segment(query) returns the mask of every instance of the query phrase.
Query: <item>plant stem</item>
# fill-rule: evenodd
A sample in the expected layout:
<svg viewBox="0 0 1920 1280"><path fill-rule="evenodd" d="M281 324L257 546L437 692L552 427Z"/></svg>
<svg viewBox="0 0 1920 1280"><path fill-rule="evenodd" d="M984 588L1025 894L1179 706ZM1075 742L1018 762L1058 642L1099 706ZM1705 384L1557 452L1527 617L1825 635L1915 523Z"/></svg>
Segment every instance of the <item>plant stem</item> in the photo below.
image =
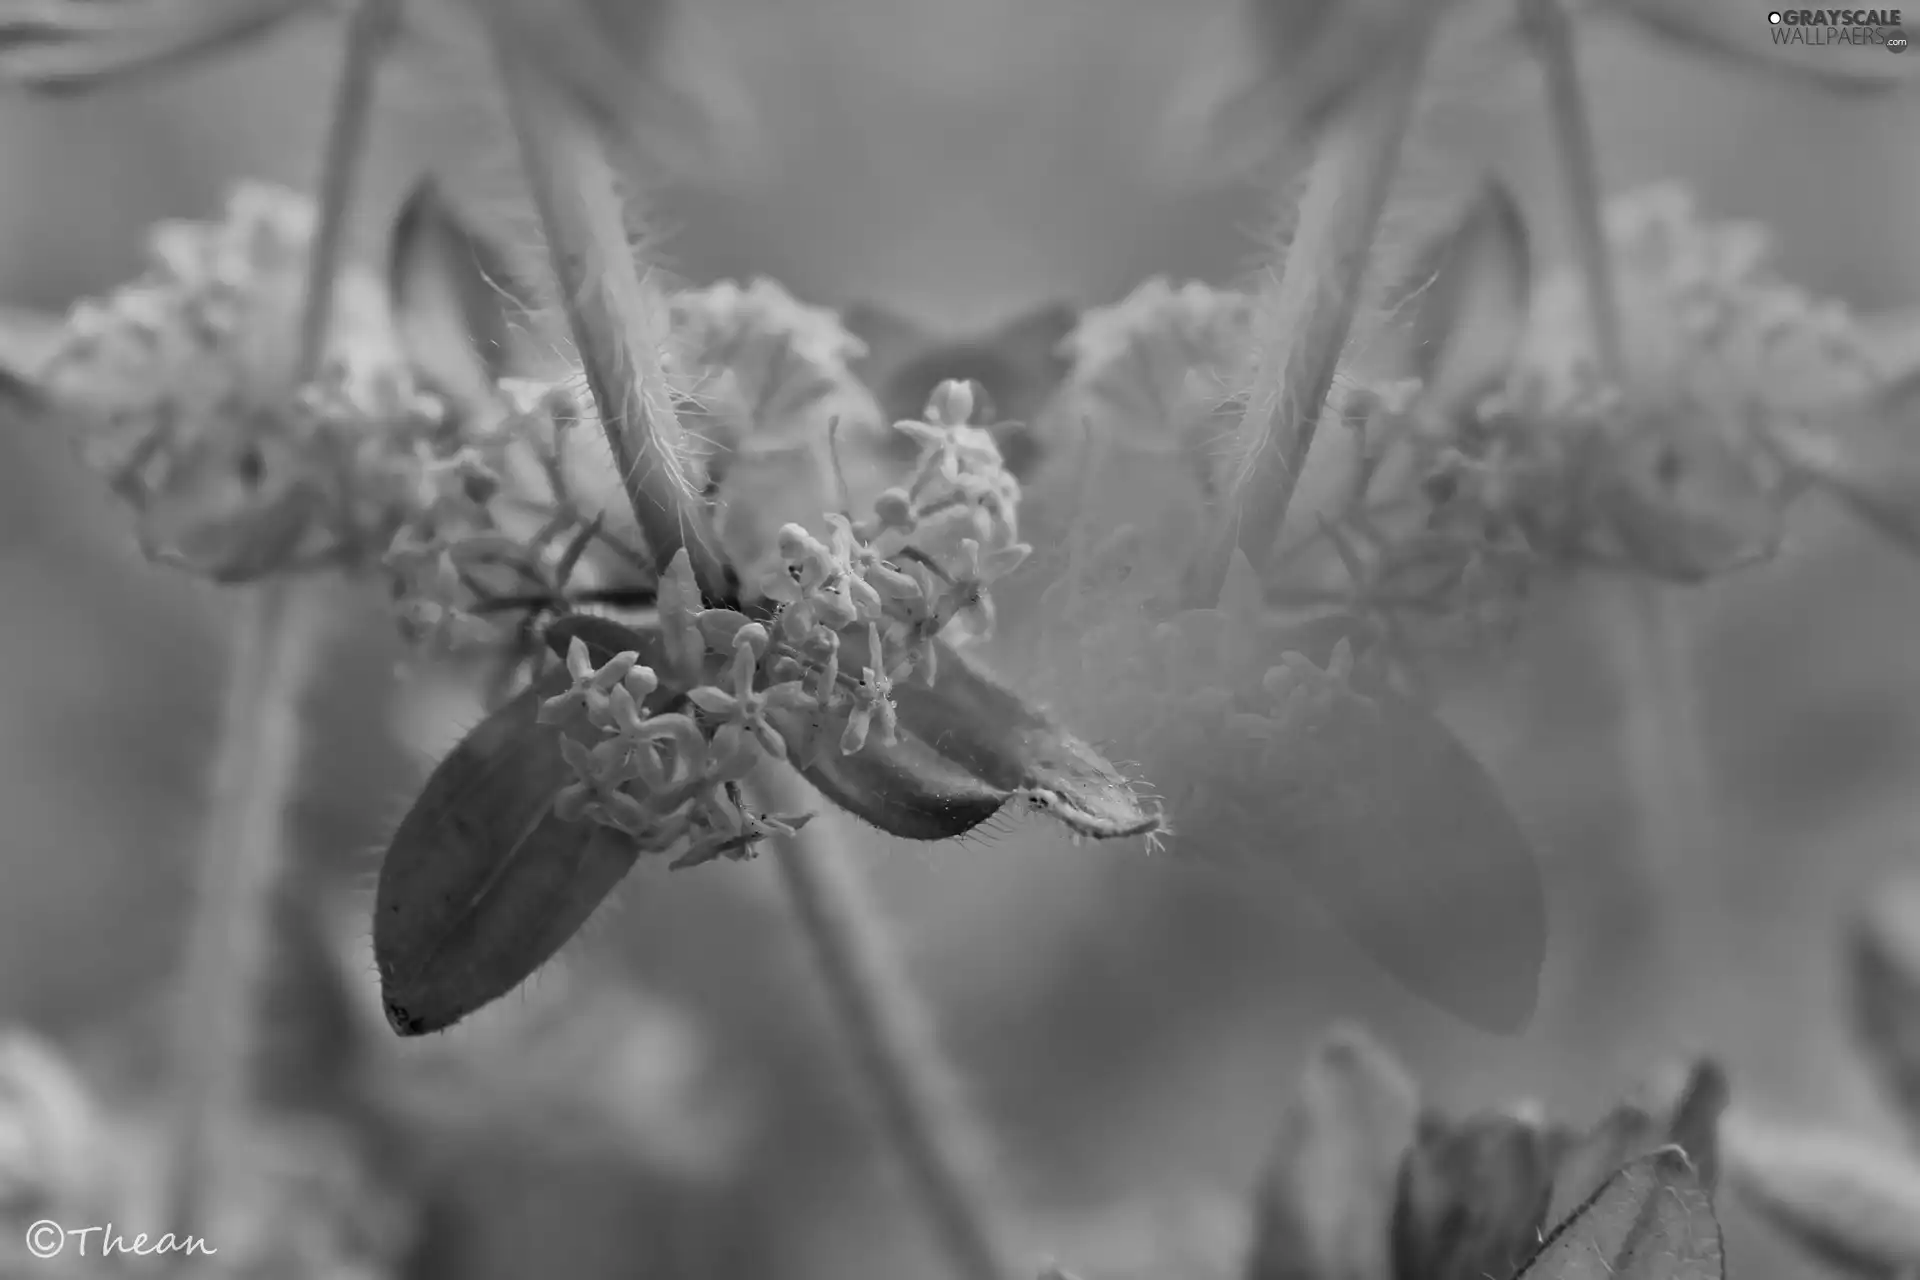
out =
<svg viewBox="0 0 1920 1280"><path fill-rule="evenodd" d="M324 146L316 225L309 251L306 291L302 309L296 384L308 383L318 374L325 350L348 217L368 139L375 85L383 54L399 29L401 0L360 0L350 18Z"/></svg>
<svg viewBox="0 0 1920 1280"><path fill-rule="evenodd" d="M1518 0L1521 25L1542 66L1561 176L1573 225L1575 254L1582 279L1602 374L1615 386L1625 387L1627 375L1622 319L1604 224L1596 145L1574 46L1571 20L1558 0Z"/></svg>
<svg viewBox="0 0 1920 1280"><path fill-rule="evenodd" d="M246 1109L259 1010L254 997L258 976L266 966L267 918L283 859L284 813L293 797L298 760L300 703L315 667L318 625L324 613L314 608L315 593L304 584L271 582L239 594L222 720L184 978L185 1003L178 1022L174 1059L178 1104L173 1114L164 1230L204 1235L223 1151L217 1128Z"/></svg>
<svg viewBox="0 0 1920 1280"><path fill-rule="evenodd" d="M222 1152L216 1128L249 1105L256 1030L263 1016L254 986L268 965L269 927L277 887L286 872L283 827L298 768L300 706L314 672L325 606L314 584L291 580L261 583L238 593L240 600L183 984L185 1006L173 1060L180 1103L171 1118L166 1221L176 1233L204 1234ZM292 386L311 381L323 364L349 207L368 139L372 96L382 54L398 26L400 0L362 0L350 22L324 146Z"/></svg>
<svg viewBox="0 0 1920 1280"><path fill-rule="evenodd" d="M557 289L616 468L657 565L661 570L685 546L703 596L722 601L732 593L728 570L714 548L685 469L680 428L661 366L647 298L632 265L621 199L599 139L510 48L497 47L496 54L529 190L544 231Z"/></svg>
<svg viewBox="0 0 1920 1280"><path fill-rule="evenodd" d="M941 1051L935 1024L907 977L880 910L841 842L823 824L838 815L822 813L776 850L775 859L816 968L873 1098L884 1135L955 1275L966 1280L1009 1280L1017 1271L991 1211L993 1161L985 1129L970 1112L957 1074ZM796 812L807 806L803 789L788 769L775 764L763 770L755 787L770 812Z"/></svg>
<svg viewBox="0 0 1920 1280"><path fill-rule="evenodd" d="M1684 938L1707 938L1706 966L1716 969L1726 961L1724 938L1712 925L1721 906L1711 872L1719 828L1711 801L1712 772L1700 716L1691 639L1672 588L1656 582L1622 579L1595 592L1594 606L1623 705L1618 747L1633 807L1637 837L1652 882L1645 887L1650 897L1665 898L1674 872L1693 887L1680 895L1680 921L1663 921L1675 946ZM1604 223L1596 144L1574 46L1571 21L1558 0L1518 0L1522 25L1542 65L1555 140L1600 372L1609 384L1626 392L1631 386L1617 285ZM1698 966L1683 962L1679 968L1696 973Z"/></svg>
<svg viewBox="0 0 1920 1280"><path fill-rule="evenodd" d="M659 364L646 298L632 267L622 206L600 141L507 46L495 51L530 190L545 232L560 298L629 501L661 567L684 544L703 592L711 599L731 598L730 570L706 541L695 493L680 471L677 423ZM842 1032L852 1044L885 1116L883 1131L957 1274L967 1280L1010 1280L1014 1274L985 1207L983 1146L930 1029L932 1020L888 949L879 913L835 842L810 826L778 856L794 912L830 992ZM769 810L788 813L806 807L785 772L777 766L762 770Z"/></svg>
<svg viewBox="0 0 1920 1280"><path fill-rule="evenodd" d="M1217 601L1234 549L1243 549L1257 569L1266 566L1280 534L1356 316L1377 229L1390 192L1421 85L1421 73L1438 18L1424 8L1407 20L1414 28L1400 35L1373 81L1348 110L1328 123L1311 165L1295 231L1276 287L1263 299L1261 371L1239 431L1249 450L1233 499L1188 585L1191 605L1211 608Z"/></svg>

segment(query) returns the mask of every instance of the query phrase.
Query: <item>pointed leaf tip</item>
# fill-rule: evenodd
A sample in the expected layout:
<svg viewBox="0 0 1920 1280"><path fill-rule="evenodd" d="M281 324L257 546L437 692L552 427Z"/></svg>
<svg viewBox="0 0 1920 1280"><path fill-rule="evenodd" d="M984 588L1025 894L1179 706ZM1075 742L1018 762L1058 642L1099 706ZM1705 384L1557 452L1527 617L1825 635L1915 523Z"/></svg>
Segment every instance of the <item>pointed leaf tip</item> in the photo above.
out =
<svg viewBox="0 0 1920 1280"><path fill-rule="evenodd" d="M408 1037L446 1029L520 985L560 950L634 866L640 852L635 839L596 823L563 821L552 812L555 797L575 776L561 753L561 733L536 721L540 703L565 688L564 673L555 673L520 694L477 726L436 768L393 837L380 870L375 902L374 948L384 1007L395 1033Z"/></svg>
<svg viewBox="0 0 1920 1280"><path fill-rule="evenodd" d="M1001 684L952 647L936 639L936 682L930 688L915 674L893 687L899 730L892 746L870 736L863 750L850 754L801 747L819 741L826 728L815 713L781 712L781 732L794 747L794 765L833 803L888 833L907 839L940 840L966 834L1016 802L1056 818L1078 835L1100 840L1152 834L1161 828L1160 816L1144 807L1128 780L1087 744ZM867 641L850 631L843 639L842 669L858 669Z"/></svg>
<svg viewBox="0 0 1920 1280"><path fill-rule="evenodd" d="M1664 1146L1623 1166L1568 1218L1554 1228L1520 1274L1521 1280L1725 1280L1724 1252L1719 1224L1710 1198L1685 1153L1677 1146Z"/></svg>
<svg viewBox="0 0 1920 1280"><path fill-rule="evenodd" d="M1718 1125L1730 1093L1725 1071L1710 1058L1693 1062L1676 1082L1670 1079L1654 1092L1662 1098L1657 1102L1627 1102L1613 1108L1564 1154L1555 1177L1548 1223L1562 1222L1601 1189L1619 1169L1664 1147L1677 1146L1686 1154L1703 1189L1712 1194L1717 1183L1719 1166Z"/></svg>

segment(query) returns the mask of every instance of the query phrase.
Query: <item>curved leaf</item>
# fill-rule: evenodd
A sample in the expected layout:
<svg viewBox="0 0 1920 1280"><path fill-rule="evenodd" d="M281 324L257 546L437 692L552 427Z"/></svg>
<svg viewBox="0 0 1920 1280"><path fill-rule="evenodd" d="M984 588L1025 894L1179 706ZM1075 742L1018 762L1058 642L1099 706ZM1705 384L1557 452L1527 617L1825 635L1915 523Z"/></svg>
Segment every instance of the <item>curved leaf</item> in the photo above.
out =
<svg viewBox="0 0 1920 1280"><path fill-rule="evenodd" d="M1729 1184L1762 1218L1814 1258L1851 1274L1867 1277L1901 1276L1920 1268L1920 1166L1907 1154L1872 1146L1840 1133L1799 1129L1743 1119L1725 1126L1722 1136Z"/></svg>
<svg viewBox="0 0 1920 1280"><path fill-rule="evenodd" d="M393 837L379 873L374 922L374 949L387 1018L397 1034L414 1035L445 1029L513 989L554 956L631 870L641 850L631 837L596 823L563 821L552 813L553 799L574 777L560 750L560 733L536 721L539 703L566 687L565 672L556 670L487 717L438 765ZM607 644L648 652L645 636L604 619L569 619L601 663L616 651Z"/></svg>
<svg viewBox="0 0 1920 1280"><path fill-rule="evenodd" d="M1728 1099L1728 1083L1723 1069L1710 1059L1693 1062L1670 1101L1653 1109L1630 1102L1616 1107L1564 1154L1555 1177L1553 1201L1546 1220L1551 1224L1567 1219L1604 1186L1608 1179L1629 1163L1668 1145L1680 1147L1694 1166L1701 1186L1711 1195L1719 1174L1718 1123Z"/></svg>
<svg viewBox="0 0 1920 1280"><path fill-rule="evenodd" d="M123 0L119 3L100 3L96 0L44 0L0 9L0 84L12 84L47 95L83 93L182 68L230 53L277 30L286 21L322 7L325 0Z"/></svg>
<svg viewBox="0 0 1920 1280"><path fill-rule="evenodd" d="M951 646L935 641L937 682L930 688L915 675L894 686L899 734L891 747L871 736L861 752L842 756L830 743L816 751L799 744L819 740L823 728L793 712L785 714L783 731L795 748L794 766L832 802L892 835L919 840L946 840L976 828L1016 800L1059 819L1078 835L1103 839L1152 834L1160 828L1160 817L1143 806L1127 779L1088 745L989 676ZM842 669L859 669L866 641L850 632L843 639Z"/></svg>
<svg viewBox="0 0 1920 1280"><path fill-rule="evenodd" d="M1387 686L1333 700L1324 719L1247 746L1255 759L1230 791L1231 811L1219 815L1174 809L1175 828L1203 859L1259 876L1280 869L1312 893L1346 934L1408 990L1489 1031L1510 1032L1526 1026L1535 1010L1547 936L1545 888L1530 842L1482 765L1429 710Z"/></svg>
<svg viewBox="0 0 1920 1280"><path fill-rule="evenodd" d="M1722 1237L1711 1201L1681 1149L1669 1145L1620 1169L1567 1220L1556 1227L1520 1274L1523 1280L1724 1280L1725 1270Z"/></svg>

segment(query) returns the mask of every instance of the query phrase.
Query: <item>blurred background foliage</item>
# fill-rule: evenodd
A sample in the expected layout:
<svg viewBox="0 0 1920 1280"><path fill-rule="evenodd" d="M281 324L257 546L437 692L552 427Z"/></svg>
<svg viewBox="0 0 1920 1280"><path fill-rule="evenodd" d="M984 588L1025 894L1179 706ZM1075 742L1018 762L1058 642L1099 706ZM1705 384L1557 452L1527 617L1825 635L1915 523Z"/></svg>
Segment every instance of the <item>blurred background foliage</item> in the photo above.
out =
<svg viewBox="0 0 1920 1280"><path fill-rule="evenodd" d="M862 853L1037 1219L1030 1244L1093 1276L1158 1214L1208 1221L1210 1187L1235 1197L1262 1159L1283 1091L1309 1041L1331 1018L1359 1018L1392 1042L1436 1096L1460 1108L1535 1095L1570 1117L1592 1117L1645 1070L1701 1048L1723 1056L1740 1099L1846 1123L1871 1124L1873 1103L1844 1041L1837 929L1883 873L1912 863L1920 825L1920 569L1848 523L1809 506L1779 562L1690 594L1724 843L1695 861L1633 847L1611 735L1624 707L1601 675L1590 619L1571 598L1543 600L1522 645L1457 675L1448 715L1498 778L1542 850L1553 918L1539 1016L1512 1039L1479 1034L1401 994L1305 898L1157 863L1134 849L1080 849L1025 823L955 847L869 843ZM813 303L872 301L957 331L1057 298L1106 304L1150 273L1224 281L1246 264L1270 215L1255 190L1217 175L1163 125L1166 109L1209 65L1213 0L804 0L702 0L678 65L719 126L711 139L664 148L652 205L664 263L693 280L768 273ZM439 1135L447 1223L433 1276L868 1276L916 1274L919 1235L875 1167L848 1072L764 866L723 864L675 877L643 867L555 973L510 1002L505 1031L484 1017L427 1046L388 1044L371 989L335 1030L367 1033L378 1054L494 1055L473 1115L442 1115L429 1073L391 1102ZM58 1037L106 1081L149 1072L184 917L229 604L207 587L139 562L120 515L55 442L8 427L0 436L0 1014ZM211 216L235 179L312 180L337 31L309 22L227 64L78 101L0 103L0 301L52 312L134 274L153 219ZM1607 27L1584 41L1609 188L1674 177L1694 185L1710 215L1761 218L1777 231L1787 274L1869 313L1920 307L1914 99L1836 99L1708 67ZM460 692L395 679L398 650L378 602L341 591L312 725L295 841L325 882L364 882L389 824L471 713ZM388 74L356 245L376 256L393 211L423 167L512 227L512 158L492 105L471 93L478 53L455 42L412 51ZM1528 200L1538 243L1556 255L1563 226L1535 79L1523 69L1445 96L1411 158L1413 195L1496 165ZM621 1003L597 1025L633 1032L564 1046L540 1017L593 999ZM1757 1280L1789 1265L1728 1206L1730 1265ZM364 899L340 898L342 945L363 948ZM1763 10L1722 0L1726 23L1760 28ZM1655 920L1700 923L1678 939L1649 936Z"/></svg>

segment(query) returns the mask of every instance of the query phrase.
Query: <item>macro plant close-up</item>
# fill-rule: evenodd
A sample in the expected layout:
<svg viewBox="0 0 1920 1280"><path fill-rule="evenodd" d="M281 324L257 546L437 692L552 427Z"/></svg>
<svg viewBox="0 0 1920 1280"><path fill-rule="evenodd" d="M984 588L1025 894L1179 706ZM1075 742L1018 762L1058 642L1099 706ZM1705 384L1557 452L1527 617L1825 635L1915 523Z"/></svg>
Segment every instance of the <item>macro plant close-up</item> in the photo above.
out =
<svg viewBox="0 0 1920 1280"><path fill-rule="evenodd" d="M1713 1280L1920 1270L1920 1156L1869 1130L1920 1106L1920 697L1920 261L1903 242L1920 198L1896 156L1917 81L1898 10L1762 10L1661 0L1070 0L975 7L834 0L0 0L0 511L5 520L8 902L0 905L0 1276L1094 1280Z"/></svg>

